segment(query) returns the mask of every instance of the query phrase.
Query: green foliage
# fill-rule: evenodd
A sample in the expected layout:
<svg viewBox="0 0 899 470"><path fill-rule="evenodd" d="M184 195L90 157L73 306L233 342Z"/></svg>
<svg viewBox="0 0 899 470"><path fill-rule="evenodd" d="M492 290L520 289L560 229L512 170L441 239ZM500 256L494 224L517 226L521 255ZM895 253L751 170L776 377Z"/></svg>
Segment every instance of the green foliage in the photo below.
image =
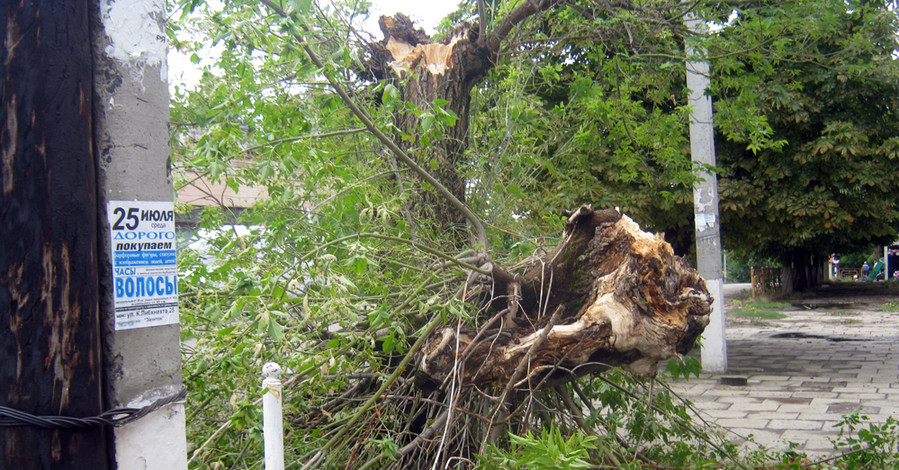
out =
<svg viewBox="0 0 899 470"><path fill-rule="evenodd" d="M475 196L492 199L498 195L519 209L515 212L538 224L554 209L590 202L599 207L618 207L651 231L687 224L687 205L694 178L688 151L689 145L685 131L688 118L683 75L669 68L677 62L666 56L638 55L620 41L625 27L653 52L680 48L670 31L609 14L594 4L581 4L596 17L592 20L563 9L550 11L545 22L521 27L518 37L531 39L506 63L497 64L487 81L491 87L477 89L472 120L474 155L489 156L484 167L493 171L483 181L491 185L476 187ZM540 38L573 36L578 39L555 41Z"/></svg>
<svg viewBox="0 0 899 470"><path fill-rule="evenodd" d="M597 448L595 436L586 436L579 432L565 436L554 426L542 429L540 435L536 438L530 430L525 436L509 435L511 446L508 450L502 450L492 445L488 446L488 452L486 456L480 457L481 461L478 467L485 470L526 468L533 469L571 469L588 468L592 466L589 461L590 451Z"/></svg>
<svg viewBox="0 0 899 470"><path fill-rule="evenodd" d="M899 181L894 170L899 129L899 61L896 57L896 13L878 2L855 4L827 0L811 3L803 0L785 4L697 4L697 15L718 21L722 28L707 38L692 38L711 61L723 234L727 249L739 257L809 262L811 256L790 254L795 249L821 258L834 251L848 252L875 241L893 240L899 227ZM549 207L570 207L586 200L603 207L619 207L648 230L664 232L678 253L688 254L692 248L692 169L689 158L683 43L677 32L583 3L583 17L564 9L552 10L543 21L521 26L516 39L520 45L508 62L499 64L475 97L476 112L472 122L476 158L489 158L491 172L480 192L516 204L516 214L542 221Z"/></svg>
<svg viewBox="0 0 899 470"><path fill-rule="evenodd" d="M677 380L682 377L688 380L691 374L699 377L702 370L701 362L695 357L688 357L686 358L678 357L668 361L666 365L665 370L671 375L673 380Z"/></svg>
<svg viewBox="0 0 899 470"><path fill-rule="evenodd" d="M883 424L877 424L870 422L868 417L861 414L861 410L856 410L844 416L841 422L834 426L840 428L840 435L834 442L834 449L843 452L839 463L846 468L868 468L891 469L899 468L899 421L889 416Z"/></svg>
<svg viewBox="0 0 899 470"><path fill-rule="evenodd" d="M255 403L261 395L258 372L265 361L280 362L297 388L286 392L285 414L289 419L322 420L322 427L291 427L286 438L297 455L319 447L328 434L326 429L349 419L349 413L321 406L359 379L352 376L363 371L370 383L396 355L409 351L409 339L424 323L422 317L439 313L449 321L465 314L466 306L451 301L453 287L445 282L455 265L440 268L441 261L408 245L360 235L369 231L401 238L409 234L400 212L406 195L389 189L390 164L373 157L377 151L366 134L360 134L338 98L320 88L318 70L289 36L290 27L261 9L230 2L219 12L209 11L172 26L214 38L225 47L215 64L205 64L206 73L195 89L176 88L172 109L176 186L198 184L199 176L245 194L249 185L263 190L268 197L236 214L223 194L207 190L210 206L200 214L194 243L183 244L179 259L185 382L189 389L188 430L194 451L225 422L231 425L196 456L191 466L235 466L261 460L256 438L261 425ZM389 437L379 437L371 444L386 453L392 450ZM330 55L342 52L334 39L319 44ZM187 40L177 46L195 49L203 44ZM450 118L435 108L441 126ZM323 20L320 34L334 33Z"/></svg>
<svg viewBox="0 0 899 470"><path fill-rule="evenodd" d="M647 383L617 369L554 387L514 393L510 403L517 414L482 455L478 448L494 428L492 391L459 391L420 383L408 364L420 356L420 340L439 326L481 325L495 314L471 300L487 293L471 291L460 262L473 254L459 251L450 236L415 219L406 174L357 123L340 98L322 83L323 76L341 81L378 127L395 130L396 113L415 115L417 128L395 136L425 157L462 119L441 101L417 106L404 101L396 82L369 83L354 76L362 56L344 22L366 16L368 4L338 1L326 8L309 1L284 2L290 17L285 20L256 2L227 2L218 10L194 0L185 0L170 24L170 42L204 69L197 87L176 86L171 97L173 172L176 186L201 185L206 205L199 214L181 200L179 212L197 221L179 255L184 381L190 392L186 409L192 468L260 468L259 370L264 362L277 361L284 369L288 459L303 461L327 448L324 468L412 467L449 454L459 466L557 468L665 466L687 468L747 467L735 446L712 429L692 423L690 408L656 381ZM648 21L630 9L610 10L594 2L575 2L578 8L558 8L520 25L509 42L517 45L474 92L468 151L456 169L466 177L466 204L489 222L493 260L512 267L552 248L559 225L557 211L587 202L620 208L682 247L689 245L692 174L686 132L683 41L677 19ZM843 38L859 55L829 49L826 64L795 62L800 33L776 15L795 10L788 7L746 13L710 48L722 70L716 97L725 118L719 128L736 148L721 175L738 177L732 203L762 204L767 183L778 197L799 183L774 185L817 164L841 172L840 186L781 202L795 213L777 213L756 233L789 225L797 214L812 220L831 210L830 220L881 221L861 231L877 237L891 221L887 165L897 155L891 111L859 123L847 112L807 132L801 145L778 134L788 125L770 117L783 108L811 123L823 107L801 101L799 95L820 88L858 110L866 84L890 91L893 62L873 53L861 30ZM699 374L698 360L670 361L666 369L675 379ZM252 189L265 195L249 207L236 209L224 187L243 196ZM488 29L516 3L486 1ZM828 34L839 34L846 11L827 3ZM723 23L732 7L700 5L696 8ZM866 54L879 59L879 75L873 78L865 60L850 60ZM802 236L819 241L838 232L819 233L802 225ZM475 2L466 2L453 18L473 18ZM301 48L308 44L326 61L320 68ZM449 403L454 407L452 425L439 426ZM681 10L678 2L653 8L662 13ZM817 23L805 25L810 41L828 37L811 30ZM826 200L835 192L846 196L836 208ZM880 197L862 217L863 198ZM415 437L433 431L426 447ZM214 59L204 47L221 47ZM868 26L887 24L859 17ZM752 458L770 463L772 454ZM746 209L747 221L760 214Z"/></svg>
<svg viewBox="0 0 899 470"><path fill-rule="evenodd" d="M780 265L779 261L769 258L750 255L740 255L734 252L726 251L726 270L727 268L726 282L733 283L747 283L751 282L751 271L753 267L757 268L766 267L775 267Z"/></svg>
<svg viewBox="0 0 899 470"><path fill-rule="evenodd" d="M662 381L647 382L620 371L613 370L605 373L602 377L579 381L566 387L566 391L574 391L571 404L563 407L572 412L571 405L584 408L590 413L572 422L566 419L555 423L547 420L538 435L529 430L521 434L509 434L502 445L489 445L484 454L478 456L478 469L547 468L591 468L606 466L613 468L645 468L653 462L661 462L677 468L716 468L724 461L738 469L745 464L738 458L735 445L728 442L714 427L698 427L693 424L689 407L674 396ZM561 428L566 421L572 428ZM590 434L585 434L585 429L592 429ZM690 435L689 444L684 438ZM596 409L593 404L602 404Z"/></svg>
<svg viewBox="0 0 899 470"><path fill-rule="evenodd" d="M739 253L781 256L796 248L820 257L835 251L847 252L869 243L895 239L899 218L896 208L899 186L895 171L895 137L899 128L899 118L896 114L899 92L899 61L895 58L897 15L878 2L852 3L823 1L810 8L806 2L771 5L746 5L736 8L733 21L709 42L709 54L714 58L713 91L717 103L718 155L725 245ZM768 149L754 146L748 113L764 120L758 130L779 144ZM735 50L746 50L749 43L757 49L735 54Z"/></svg>
<svg viewBox="0 0 899 470"><path fill-rule="evenodd" d="M860 249L844 254L841 258L840 268L852 268L860 270L864 262L867 261L873 266L876 259L882 256L882 246L867 245L869 246L859 247ZM871 254L880 252L878 257L876 257Z"/></svg>

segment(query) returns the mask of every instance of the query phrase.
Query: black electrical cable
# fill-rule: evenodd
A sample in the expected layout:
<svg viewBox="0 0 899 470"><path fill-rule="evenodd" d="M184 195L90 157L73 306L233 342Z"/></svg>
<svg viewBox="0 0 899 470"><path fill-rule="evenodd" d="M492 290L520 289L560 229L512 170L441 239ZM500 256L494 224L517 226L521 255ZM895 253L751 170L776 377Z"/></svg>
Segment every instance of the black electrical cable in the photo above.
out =
<svg viewBox="0 0 899 470"><path fill-rule="evenodd" d="M133 422L162 407L187 398L187 389L183 387L178 393L158 400L142 408L117 408L106 411L97 416L82 418L59 416L37 416L10 408L0 405L0 427L11 427L32 426L49 429L74 429L105 425L117 427Z"/></svg>

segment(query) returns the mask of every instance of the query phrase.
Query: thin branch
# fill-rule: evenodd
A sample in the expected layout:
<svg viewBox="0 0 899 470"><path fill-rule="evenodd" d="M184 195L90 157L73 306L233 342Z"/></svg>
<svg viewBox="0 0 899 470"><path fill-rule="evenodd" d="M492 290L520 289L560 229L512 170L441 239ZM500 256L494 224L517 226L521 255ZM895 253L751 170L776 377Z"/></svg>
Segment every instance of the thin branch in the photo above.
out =
<svg viewBox="0 0 899 470"><path fill-rule="evenodd" d="M399 450L398 453L401 456L405 456L415 450L420 442L432 438L436 432L436 430L446 422L448 417L449 407L441 413L441 414L432 425L427 428L421 433L411 442ZM364 464L359 470L366 470L375 466L384 458L385 454L384 451Z"/></svg>
<svg viewBox="0 0 899 470"><path fill-rule="evenodd" d="M445 424L449 416L449 412L453 407L449 407L444 410L432 424L421 433L411 442L399 450L400 455L405 455L412 451L421 441L430 439L435 435L437 430Z"/></svg>
<svg viewBox="0 0 899 470"><path fill-rule="evenodd" d="M339 244L349 240L364 238L372 238L408 244L420 250L441 258L451 263L480 274L486 275L490 275L490 271L479 268L476 266L469 264L435 249L408 239L372 233L358 233L336 239L321 245L304 256L302 261L308 260L313 254L318 252L325 248Z"/></svg>
<svg viewBox="0 0 899 470"><path fill-rule="evenodd" d="M357 181L350 185L344 187L320 202L316 203L308 212L317 212L319 208L348 191L360 186L369 181L373 180L393 174L399 173L402 170L389 170L372 175Z"/></svg>
<svg viewBox="0 0 899 470"><path fill-rule="evenodd" d="M560 3L560 0L526 0L513 9L496 27L489 36L477 38L479 45L486 47L491 54L497 54L501 44L516 26L528 18L540 12L547 10Z"/></svg>
<svg viewBox="0 0 899 470"><path fill-rule="evenodd" d="M722 455L726 455L733 463L744 470L749 470L752 468L740 461L738 457L724 449L721 445L712 441L709 437L701 433L698 433L693 436L707 443ZM601 375L596 377L601 380L634 399L640 399L637 395L631 391ZM681 424L695 430L694 424L688 418L684 418L675 413L666 415L671 419L677 421ZM666 413L655 405L650 403L650 407L655 411L661 413ZM671 391L664 383L662 384Z"/></svg>
<svg viewBox="0 0 899 470"><path fill-rule="evenodd" d="M377 400L383 396L389 387L393 385L411 361L415 352L424 344L425 340L437 327L443 321L440 314L434 316L424 328L422 333L390 376L384 381L379 389L364 403L357 409L353 416L348 419L328 442L322 446L319 450L302 468L304 470L317 467L326 450L340 451L335 446L347 433L356 428L355 424L373 407Z"/></svg>
<svg viewBox="0 0 899 470"><path fill-rule="evenodd" d="M421 398L404 395L386 394L385 399L401 401L409 401L414 399L418 399L422 402L441 407L447 407L452 406L440 401L429 398ZM477 419L486 423L489 422L489 418L468 409L456 407L455 411Z"/></svg>
<svg viewBox="0 0 899 470"><path fill-rule="evenodd" d="M324 138L342 135L349 135L365 131L368 129L362 128L339 130L323 133L288 137L264 142L233 153L223 158L223 161L227 162L241 155L263 148L307 139ZM196 177L178 186L175 190L177 191L207 176L208 171L198 172Z"/></svg>
<svg viewBox="0 0 899 470"><path fill-rule="evenodd" d="M484 37L486 32L486 26L485 11L484 0L477 0L478 15L479 21L479 33L478 37Z"/></svg>
<svg viewBox="0 0 899 470"><path fill-rule="evenodd" d="M366 131L366 128L352 128L322 133L297 136L271 140L247 148L241 151L241 154L262 148L272 146L279 145L283 143L292 142L307 139L325 138L343 135L350 135Z"/></svg>
<svg viewBox="0 0 899 470"><path fill-rule="evenodd" d="M502 310L496 314L480 328L474 338L473 338L462 352L461 357L460 366L463 366L473 351L473 348L478 342L483 335L493 324L507 313L507 310Z"/></svg>

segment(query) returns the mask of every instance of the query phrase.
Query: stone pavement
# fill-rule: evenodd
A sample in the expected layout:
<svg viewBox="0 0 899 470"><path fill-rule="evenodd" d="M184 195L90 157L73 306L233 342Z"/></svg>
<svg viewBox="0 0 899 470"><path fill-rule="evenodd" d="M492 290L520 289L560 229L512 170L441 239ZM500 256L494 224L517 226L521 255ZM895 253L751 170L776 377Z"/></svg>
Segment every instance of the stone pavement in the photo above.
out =
<svg viewBox="0 0 899 470"><path fill-rule="evenodd" d="M755 442L770 448L784 448L787 441L798 444L797 449L818 457L834 454L832 440L838 437L841 416L858 408L875 423L881 423L891 416L899 419L899 311L881 311L885 304L899 307L899 295L888 295L886 290L872 287L865 288L862 296L833 295L825 288L789 308L776 310L786 315L785 319L748 319L729 314L727 322L728 371L724 374L702 374L700 378L682 379L671 384L673 391L693 402L702 417L734 431L733 441L742 442L741 436L753 435ZM724 385L722 380L746 378L746 385ZM735 307L732 296L726 293L728 311Z"/></svg>

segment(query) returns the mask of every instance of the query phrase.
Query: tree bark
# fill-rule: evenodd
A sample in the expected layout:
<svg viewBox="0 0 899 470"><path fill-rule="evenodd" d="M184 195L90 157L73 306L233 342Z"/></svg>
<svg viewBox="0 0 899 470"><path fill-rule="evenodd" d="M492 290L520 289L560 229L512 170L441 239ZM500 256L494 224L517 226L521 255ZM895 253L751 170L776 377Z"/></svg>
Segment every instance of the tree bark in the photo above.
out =
<svg viewBox="0 0 899 470"><path fill-rule="evenodd" d="M405 108L397 110L394 122L397 130L395 139L399 146L417 159L417 163L430 171L458 200L464 202L466 185L463 171L469 123L471 91L495 64L502 41L516 25L525 19L556 4L554 1L530 0L513 9L491 34L483 36L478 24L460 26L442 42L436 43L420 29L416 29L409 18L399 13L392 17L382 16L378 23L385 37L381 42L368 44L366 50L368 57L361 72L364 77L380 80L388 79L394 81L401 93L402 100L413 105L417 113ZM465 216L455 207L425 185L419 184L412 202L420 220L432 220L436 228L455 234L456 241L464 242ZM442 108L455 114L457 120L454 125L443 127L439 136L433 133L422 139L427 130L423 126L423 114L439 112L434 109L436 102L445 102Z"/></svg>
<svg viewBox="0 0 899 470"><path fill-rule="evenodd" d="M656 372L658 362L688 352L708 322L712 299L702 278L659 237L641 231L635 222L613 210L595 211L587 205L571 213L565 227L564 241L557 249L543 256L521 275L510 275L505 279L494 279L497 285L495 304L506 302L517 305L517 313L501 320L501 326L488 325L487 331L444 329L425 347L419 362L419 376L441 385L455 370L463 385L505 387L522 360L526 360L527 373L513 385L517 387L532 386L547 377L549 384L620 366L640 376L653 376ZM513 287L521 285L520 294Z"/></svg>
<svg viewBox="0 0 899 470"><path fill-rule="evenodd" d="M400 147L415 158L418 164L425 168L459 200L465 202L465 182L460 171L467 144L471 89L486 74L487 64L483 59L483 50L477 44L477 31L466 25L458 28L445 43L434 43L421 29L415 29L408 17L398 14L394 17L381 16L379 23L385 38L382 42L368 45L369 59L365 73L378 79L389 79L395 82L401 93L402 100L413 105L416 111L401 107L395 111L394 123L396 127L395 140ZM458 241L464 241L465 217L461 212L419 181L412 203L416 208L420 220L433 220L434 226L454 232ZM422 116L428 113L433 114L437 100L444 101L443 109L452 112L458 118L455 125L442 127L439 135L433 132L423 138L429 129L424 129ZM428 126L436 122L432 119L426 119Z"/></svg>
<svg viewBox="0 0 899 470"><path fill-rule="evenodd" d="M782 257L783 270L783 290L785 294L789 294L806 290L817 285L813 257L806 248L799 247L794 247L787 250Z"/></svg>

